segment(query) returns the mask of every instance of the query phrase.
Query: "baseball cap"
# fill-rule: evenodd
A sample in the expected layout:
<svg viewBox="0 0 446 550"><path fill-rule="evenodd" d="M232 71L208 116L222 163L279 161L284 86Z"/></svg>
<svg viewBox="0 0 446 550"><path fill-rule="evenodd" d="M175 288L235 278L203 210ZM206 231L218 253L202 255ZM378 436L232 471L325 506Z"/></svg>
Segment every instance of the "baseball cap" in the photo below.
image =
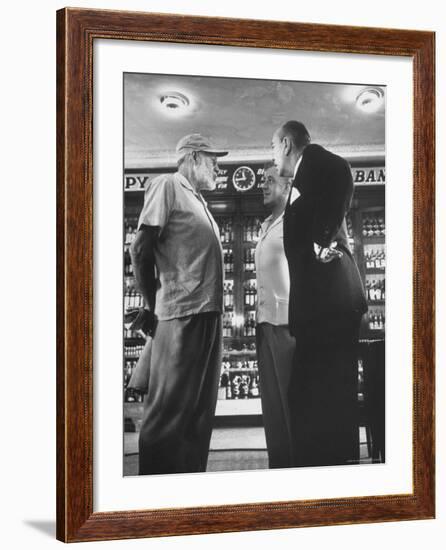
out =
<svg viewBox="0 0 446 550"><path fill-rule="evenodd" d="M223 151L214 147L210 140L198 133L194 133L185 136L180 139L176 147L176 152L180 157L184 155L193 151L200 151L214 155L219 157L227 155L229 153L227 151Z"/></svg>

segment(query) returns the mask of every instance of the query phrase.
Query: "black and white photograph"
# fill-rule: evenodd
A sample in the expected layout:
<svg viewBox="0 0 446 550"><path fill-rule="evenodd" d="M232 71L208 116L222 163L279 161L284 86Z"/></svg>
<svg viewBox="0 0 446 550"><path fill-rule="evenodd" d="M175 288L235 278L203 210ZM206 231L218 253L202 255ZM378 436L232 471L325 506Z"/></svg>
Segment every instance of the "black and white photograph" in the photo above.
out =
<svg viewBox="0 0 446 550"><path fill-rule="evenodd" d="M123 74L123 366L123 475L127 476L299 468L355 466L385 463L386 212L385 207L386 169L386 86L378 83L344 83L268 80L190 75L127 73Z"/></svg>

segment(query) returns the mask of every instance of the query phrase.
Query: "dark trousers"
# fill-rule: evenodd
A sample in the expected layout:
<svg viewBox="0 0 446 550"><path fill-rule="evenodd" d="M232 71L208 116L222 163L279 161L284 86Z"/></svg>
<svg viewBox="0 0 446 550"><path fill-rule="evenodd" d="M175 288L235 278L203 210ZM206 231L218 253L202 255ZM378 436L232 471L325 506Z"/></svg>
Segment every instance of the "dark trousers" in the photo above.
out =
<svg viewBox="0 0 446 550"><path fill-rule="evenodd" d="M292 465L290 422L288 406L288 392L295 348L295 341L288 330L288 326L278 326L267 323L259 323L256 329L257 350L261 395L263 421L265 433L270 468L286 468Z"/></svg>
<svg viewBox="0 0 446 550"><path fill-rule="evenodd" d="M358 389L358 344L360 321L360 316L354 315L311 321L294 328L293 332L296 337L296 350L290 384L289 398L291 425L293 444L293 466L315 466L349 464L359 463L359 426L357 393Z"/></svg>
<svg viewBox="0 0 446 550"><path fill-rule="evenodd" d="M139 439L139 475L194 472L201 472L206 470L213 420L215 411L222 356L221 315L217 313L203 313L179 319L159 322L153 339L148 392L145 401L144 414Z"/></svg>

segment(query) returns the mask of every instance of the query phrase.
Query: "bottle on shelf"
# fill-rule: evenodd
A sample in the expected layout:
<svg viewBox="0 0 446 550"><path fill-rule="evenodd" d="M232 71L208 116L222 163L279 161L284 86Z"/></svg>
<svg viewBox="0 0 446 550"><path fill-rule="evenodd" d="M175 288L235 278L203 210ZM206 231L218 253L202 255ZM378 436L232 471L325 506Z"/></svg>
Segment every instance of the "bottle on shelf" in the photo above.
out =
<svg viewBox="0 0 446 550"><path fill-rule="evenodd" d="M226 274L228 273L232 273L234 269L234 265L233 250L230 248L224 250L224 270Z"/></svg>
<svg viewBox="0 0 446 550"><path fill-rule="evenodd" d="M382 215L372 217L368 217L363 218L362 227L362 235L365 237L370 237L385 236L385 221Z"/></svg>
<svg viewBox="0 0 446 550"><path fill-rule="evenodd" d="M232 379L231 383L231 387L232 399L238 399L240 398L240 394L241 376L239 375L235 375Z"/></svg>
<svg viewBox="0 0 446 550"><path fill-rule="evenodd" d="M383 311L380 311L374 310L369 312L368 318L369 324L369 329L372 331L380 331L384 330L385 326L385 316Z"/></svg>
<svg viewBox="0 0 446 550"><path fill-rule="evenodd" d="M259 387L257 377L258 376L252 376L251 383L249 389L249 397L252 398L258 398L260 393L259 391Z"/></svg>
<svg viewBox="0 0 446 550"><path fill-rule="evenodd" d="M250 311L246 313L243 331L243 335L247 337L255 336L256 327L255 318L255 313L254 311Z"/></svg>
<svg viewBox="0 0 446 550"><path fill-rule="evenodd" d="M255 249L251 247L249 248L244 248L243 259L244 271L249 272L254 272L255 270Z"/></svg>
<svg viewBox="0 0 446 550"><path fill-rule="evenodd" d="M245 308L251 308L255 306L257 301L257 291L256 289L257 285L255 279L251 279L246 281L244 285L244 302Z"/></svg>
<svg viewBox="0 0 446 550"><path fill-rule="evenodd" d="M229 281L225 281L223 286L224 294L223 300L224 302L224 309L227 310L233 310L234 306L233 282L232 280L231 280L227 280Z"/></svg>
<svg viewBox="0 0 446 550"><path fill-rule="evenodd" d="M224 244L233 242L233 227L232 218L218 218L217 222L219 229L221 242Z"/></svg>

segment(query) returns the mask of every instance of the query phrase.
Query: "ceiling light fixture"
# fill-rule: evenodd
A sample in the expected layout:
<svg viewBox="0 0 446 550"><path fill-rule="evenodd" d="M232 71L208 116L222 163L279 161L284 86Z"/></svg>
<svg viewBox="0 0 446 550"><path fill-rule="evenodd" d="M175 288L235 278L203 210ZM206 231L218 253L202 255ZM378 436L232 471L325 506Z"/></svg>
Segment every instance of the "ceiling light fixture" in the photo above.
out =
<svg viewBox="0 0 446 550"><path fill-rule="evenodd" d="M160 96L160 102L163 107L169 111L177 111L186 109L190 104L188 97L178 92L167 92Z"/></svg>
<svg viewBox="0 0 446 550"><path fill-rule="evenodd" d="M356 99L356 106L362 111L367 113L371 113L375 112L380 108L383 103L384 97L384 93L382 89L378 87L367 87L362 90L359 94Z"/></svg>

